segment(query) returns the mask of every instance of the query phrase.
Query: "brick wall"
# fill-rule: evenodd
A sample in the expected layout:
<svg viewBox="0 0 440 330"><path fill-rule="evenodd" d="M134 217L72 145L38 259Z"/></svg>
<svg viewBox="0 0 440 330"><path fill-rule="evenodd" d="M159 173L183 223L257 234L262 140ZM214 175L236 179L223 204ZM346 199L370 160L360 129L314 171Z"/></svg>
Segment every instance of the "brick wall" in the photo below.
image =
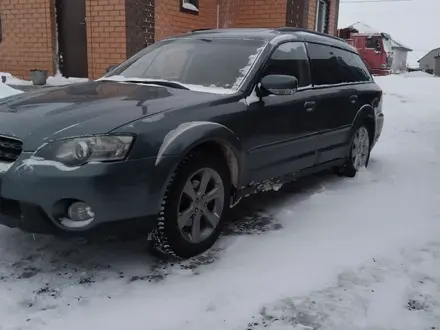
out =
<svg viewBox="0 0 440 330"><path fill-rule="evenodd" d="M239 8L240 0L219 0L219 27L222 28L230 28L235 27L236 22L240 21L239 20Z"/></svg>
<svg viewBox="0 0 440 330"><path fill-rule="evenodd" d="M189 32L194 29L205 28L216 28L217 6L217 0L199 0L199 13L196 15L192 13L181 11L181 0L155 0L155 40L157 41L170 36Z"/></svg>
<svg viewBox="0 0 440 330"><path fill-rule="evenodd" d="M308 22L307 18L308 10L308 0L287 0L286 22L286 26L291 27L296 27L303 28L307 26Z"/></svg>
<svg viewBox="0 0 440 330"><path fill-rule="evenodd" d="M88 53L88 63L89 77L93 79L98 78L104 74L106 68L111 65L118 64L126 59L126 29L125 0L86 0L87 43Z"/></svg>
<svg viewBox="0 0 440 330"><path fill-rule="evenodd" d="M338 20L339 6L340 0L332 0L330 6L329 25L329 34L337 35L337 28Z"/></svg>
<svg viewBox="0 0 440 330"><path fill-rule="evenodd" d="M287 0L220 0L220 27L223 28L246 27L264 27L271 28L286 26L286 20Z"/></svg>
<svg viewBox="0 0 440 330"><path fill-rule="evenodd" d="M145 47L154 43L155 19L155 0L126 0L125 7L126 5L126 37L127 57L130 57Z"/></svg>
<svg viewBox="0 0 440 330"><path fill-rule="evenodd" d="M108 66L118 64L145 46L163 38L201 28L215 28L217 24L217 6L219 3L219 28L236 27L266 27L299 26L314 29L316 17L316 0L199 0L199 14L181 11L181 0L85 0L86 7L88 67L89 77L94 79L102 76ZM0 45L0 71L7 71L21 78L29 79L29 69L46 69L51 74L55 74L55 45L54 0L0 0L0 11L2 22L3 41ZM331 0L329 33L336 34L339 5L339 0Z"/></svg>
<svg viewBox="0 0 440 330"><path fill-rule="evenodd" d="M308 15L307 24L306 28L308 29L315 30L316 18L317 4L317 0L309 0L308 5Z"/></svg>
<svg viewBox="0 0 440 330"><path fill-rule="evenodd" d="M52 0L0 0L0 12L2 23L3 41L0 45L0 71L7 71L18 77L29 79L29 70L36 69L48 70L49 74L53 74L55 69L53 53L55 45L54 40L55 36L54 29Z"/></svg>

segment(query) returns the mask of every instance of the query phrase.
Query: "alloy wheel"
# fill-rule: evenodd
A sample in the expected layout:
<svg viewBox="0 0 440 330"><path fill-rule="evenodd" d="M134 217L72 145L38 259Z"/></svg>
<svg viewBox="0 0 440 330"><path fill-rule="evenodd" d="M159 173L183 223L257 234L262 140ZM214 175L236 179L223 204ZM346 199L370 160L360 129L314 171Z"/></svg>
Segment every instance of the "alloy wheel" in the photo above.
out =
<svg viewBox="0 0 440 330"><path fill-rule="evenodd" d="M208 238L215 230L219 223L224 203L224 185L220 176L216 171L210 168L202 168L190 176L185 185L181 194L178 206L178 221L179 229L184 239L193 244L202 242Z"/></svg>
<svg viewBox="0 0 440 330"><path fill-rule="evenodd" d="M356 131L354 136L352 148L352 160L353 166L356 171L363 167L367 164L370 145L369 134L367 129L363 126Z"/></svg>

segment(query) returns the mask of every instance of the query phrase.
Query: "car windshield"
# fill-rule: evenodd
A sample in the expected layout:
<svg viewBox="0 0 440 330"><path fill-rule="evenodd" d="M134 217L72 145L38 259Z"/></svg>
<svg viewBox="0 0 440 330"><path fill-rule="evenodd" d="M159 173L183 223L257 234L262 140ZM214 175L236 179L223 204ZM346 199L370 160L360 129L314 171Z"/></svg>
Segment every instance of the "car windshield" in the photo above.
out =
<svg viewBox="0 0 440 330"><path fill-rule="evenodd" d="M199 89L193 87L219 88L232 91L236 91L239 87L248 73L259 54L265 46L265 42L260 40L205 38L196 39L192 38L178 38L163 41L146 48L134 56L107 75L103 79L146 81L150 80L158 82L165 80L179 83L191 89Z"/></svg>

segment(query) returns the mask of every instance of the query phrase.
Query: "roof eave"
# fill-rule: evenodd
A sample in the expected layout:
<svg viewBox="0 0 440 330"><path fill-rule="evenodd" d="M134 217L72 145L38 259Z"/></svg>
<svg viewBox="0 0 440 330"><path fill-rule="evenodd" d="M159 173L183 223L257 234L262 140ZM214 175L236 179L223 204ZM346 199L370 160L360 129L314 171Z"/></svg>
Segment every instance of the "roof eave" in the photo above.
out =
<svg viewBox="0 0 440 330"><path fill-rule="evenodd" d="M414 50L405 47L401 47L397 46L398 47L392 47L393 49L397 49L409 52L411 52Z"/></svg>

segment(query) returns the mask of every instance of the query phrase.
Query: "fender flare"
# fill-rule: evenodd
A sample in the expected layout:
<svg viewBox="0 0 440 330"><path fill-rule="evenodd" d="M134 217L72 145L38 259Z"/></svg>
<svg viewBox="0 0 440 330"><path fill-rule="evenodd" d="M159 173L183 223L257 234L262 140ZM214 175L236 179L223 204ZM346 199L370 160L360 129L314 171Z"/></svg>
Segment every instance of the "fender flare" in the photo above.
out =
<svg viewBox="0 0 440 330"><path fill-rule="evenodd" d="M161 196L164 196L167 187L176 169L181 162L191 150L204 143L211 142L216 143L221 146L231 172L231 178L234 186L238 186L241 178L244 167L244 155L241 141L230 129L223 125L218 123L205 121L194 121L180 124L177 128L168 132L163 141L156 158L155 164L157 171L163 174L163 170L167 172L165 182L163 175L156 176L158 181L154 184L159 189ZM161 169L162 165L166 165L166 169ZM174 159L170 165L169 161L170 159Z"/></svg>
<svg viewBox="0 0 440 330"><path fill-rule="evenodd" d="M349 156L351 141L355 132L358 127L359 124L364 122L367 120L371 120L371 121L373 125L373 136L370 138L374 139L374 137L376 129L375 124L376 126L375 114L374 109L371 105L367 104L366 104L360 108L356 114L354 119L351 125L350 130L348 137L347 146L346 157L348 158Z"/></svg>
<svg viewBox="0 0 440 330"><path fill-rule="evenodd" d="M177 128L167 133L159 150L157 155L155 164L158 166L164 156L179 155L185 154L190 150L201 143L210 141L224 143L233 149L234 153L237 155L241 149L241 142L235 134L228 128L218 123L205 121L194 121L180 124Z"/></svg>
<svg viewBox="0 0 440 330"><path fill-rule="evenodd" d="M362 106L357 113L352 123L350 131L349 138L351 139L358 125L363 122L367 119L371 120L374 126L373 127L373 138L376 130L375 124L376 126L375 114L374 109L371 105L367 104L363 106Z"/></svg>

